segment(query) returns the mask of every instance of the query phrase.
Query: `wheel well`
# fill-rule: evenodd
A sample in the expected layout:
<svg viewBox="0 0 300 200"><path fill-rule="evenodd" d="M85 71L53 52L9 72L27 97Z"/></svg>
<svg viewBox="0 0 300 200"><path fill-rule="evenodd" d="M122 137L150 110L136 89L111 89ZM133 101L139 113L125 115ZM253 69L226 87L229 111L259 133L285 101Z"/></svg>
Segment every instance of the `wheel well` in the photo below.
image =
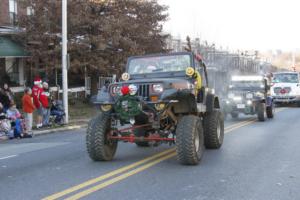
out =
<svg viewBox="0 0 300 200"><path fill-rule="evenodd" d="M216 97L214 99L214 108L220 109L220 104L219 99L220 98Z"/></svg>
<svg viewBox="0 0 300 200"><path fill-rule="evenodd" d="M211 94L209 94L206 98L206 104L207 110L208 112L212 112L215 109L220 109L220 104L219 99L218 97Z"/></svg>
<svg viewBox="0 0 300 200"><path fill-rule="evenodd" d="M174 113L178 113L176 114L183 113L190 113L195 112L197 111L196 100L195 96L191 94L187 96L182 96L179 98L178 99L179 103L174 104L173 109Z"/></svg>

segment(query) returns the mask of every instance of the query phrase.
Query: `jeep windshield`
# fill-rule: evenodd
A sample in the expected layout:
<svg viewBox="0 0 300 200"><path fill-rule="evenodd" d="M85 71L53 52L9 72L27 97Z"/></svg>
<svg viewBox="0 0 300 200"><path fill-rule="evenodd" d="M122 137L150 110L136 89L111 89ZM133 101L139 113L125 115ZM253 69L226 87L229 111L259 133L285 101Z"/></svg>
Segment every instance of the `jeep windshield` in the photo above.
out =
<svg viewBox="0 0 300 200"><path fill-rule="evenodd" d="M162 56L141 57L131 58L128 64L128 73L131 74L147 74L165 72L178 72L185 71L187 67L188 67L192 66L191 61L191 56L189 55L166 55Z"/></svg>
<svg viewBox="0 0 300 200"><path fill-rule="evenodd" d="M278 74L274 74L273 81L271 82L276 83L299 83L299 81L298 74L294 73L280 73Z"/></svg>
<svg viewBox="0 0 300 200"><path fill-rule="evenodd" d="M264 85L262 81L232 81L231 85L229 86L234 89L240 88L255 89L260 88L264 88Z"/></svg>
<svg viewBox="0 0 300 200"><path fill-rule="evenodd" d="M254 89L263 89L264 87L263 77L259 76L233 76L232 79L230 87L232 89L245 89L249 90Z"/></svg>

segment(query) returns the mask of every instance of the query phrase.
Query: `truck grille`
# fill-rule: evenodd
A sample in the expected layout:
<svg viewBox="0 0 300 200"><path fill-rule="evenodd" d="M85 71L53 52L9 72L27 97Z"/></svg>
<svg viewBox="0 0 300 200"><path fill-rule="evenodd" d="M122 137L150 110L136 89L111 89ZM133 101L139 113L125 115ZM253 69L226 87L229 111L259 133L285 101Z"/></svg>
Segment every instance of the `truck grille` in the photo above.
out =
<svg viewBox="0 0 300 200"><path fill-rule="evenodd" d="M277 95L282 93L283 94L287 94L291 92L291 87L274 87L273 92L274 90L275 95L276 93Z"/></svg>

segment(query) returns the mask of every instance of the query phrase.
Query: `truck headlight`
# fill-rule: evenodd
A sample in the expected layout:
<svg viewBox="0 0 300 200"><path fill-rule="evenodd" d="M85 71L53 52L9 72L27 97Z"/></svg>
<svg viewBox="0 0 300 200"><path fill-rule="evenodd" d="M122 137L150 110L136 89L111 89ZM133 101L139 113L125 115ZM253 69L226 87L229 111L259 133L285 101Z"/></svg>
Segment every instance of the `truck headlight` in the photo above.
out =
<svg viewBox="0 0 300 200"><path fill-rule="evenodd" d="M162 93L164 89L163 90L163 85L161 84L153 84L152 87L154 92L157 93Z"/></svg>

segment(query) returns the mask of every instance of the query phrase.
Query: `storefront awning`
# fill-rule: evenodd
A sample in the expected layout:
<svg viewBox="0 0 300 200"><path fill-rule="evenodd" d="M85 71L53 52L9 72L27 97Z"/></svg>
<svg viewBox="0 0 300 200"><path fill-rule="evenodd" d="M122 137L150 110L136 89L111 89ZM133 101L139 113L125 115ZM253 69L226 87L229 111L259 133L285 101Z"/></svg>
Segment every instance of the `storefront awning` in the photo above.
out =
<svg viewBox="0 0 300 200"><path fill-rule="evenodd" d="M5 37L0 37L0 57L27 57L28 55L28 54L23 47L18 44L10 39L11 38Z"/></svg>

